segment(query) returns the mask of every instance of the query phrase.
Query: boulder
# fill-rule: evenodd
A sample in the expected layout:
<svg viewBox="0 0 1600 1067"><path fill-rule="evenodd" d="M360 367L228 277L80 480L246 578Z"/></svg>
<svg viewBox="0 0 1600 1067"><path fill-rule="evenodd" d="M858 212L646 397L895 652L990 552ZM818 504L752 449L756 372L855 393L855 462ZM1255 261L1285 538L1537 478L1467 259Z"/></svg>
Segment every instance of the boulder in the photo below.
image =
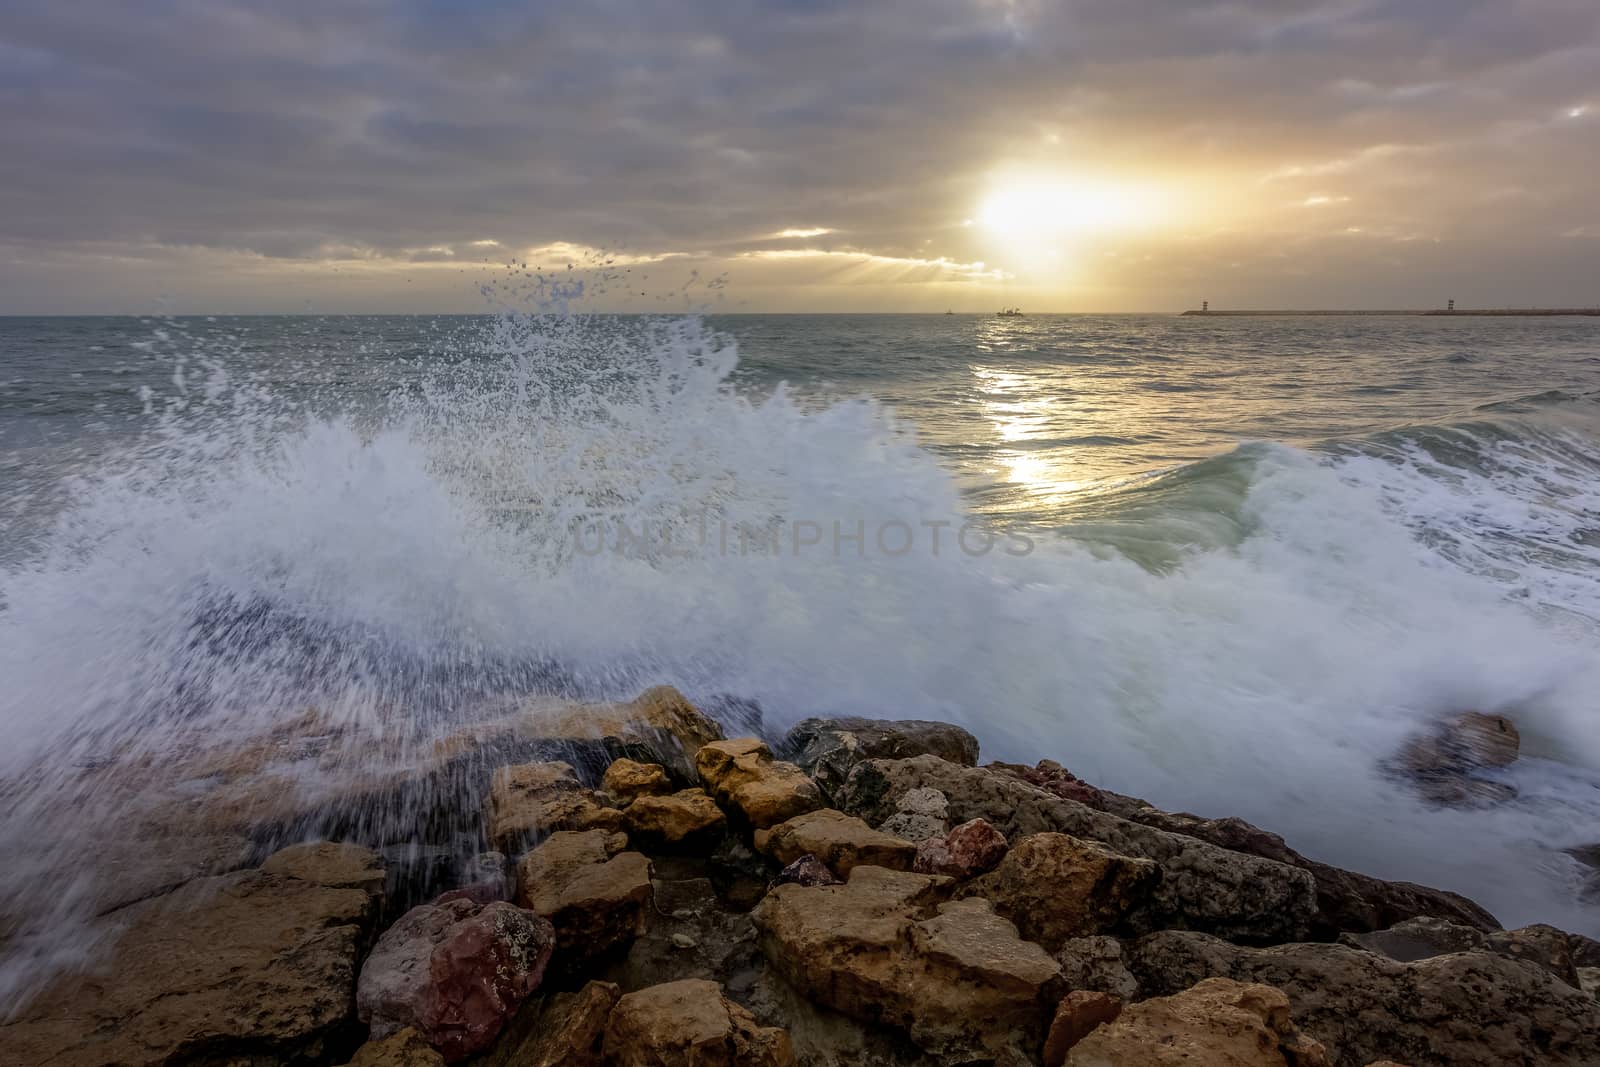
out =
<svg viewBox="0 0 1600 1067"><path fill-rule="evenodd" d="M696 753L705 744L724 739L721 727L673 687L661 686L648 690L630 703L569 705L553 709L544 701L531 701L528 710L517 716L515 728L519 735L535 737L564 749L596 770L620 758L663 764L678 780L687 781L694 779Z"/></svg>
<svg viewBox="0 0 1600 1067"><path fill-rule="evenodd" d="M1153 999L1128 1007L1114 1019L1094 1029L1073 1045L1064 1062L1070 1067L1190 1067L1204 1064L1219 1067L1329 1067L1322 1046L1296 1029L1291 1019L1289 999L1280 991L1261 984L1245 984L1224 979L1210 979L1174 996Z"/></svg>
<svg viewBox="0 0 1600 1067"><path fill-rule="evenodd" d="M1573 958L1572 936L1552 926L1539 924L1515 930L1485 933L1475 928L1451 923L1436 918L1416 918L1382 931L1341 935L1340 942L1382 954L1401 962L1412 962L1455 952L1481 950L1534 963L1575 988L1581 986Z"/></svg>
<svg viewBox="0 0 1600 1067"><path fill-rule="evenodd" d="M361 1046L352 1057L347 1067L443 1067L446 1061L423 1037L417 1030L407 1027L387 1037L369 1041Z"/></svg>
<svg viewBox="0 0 1600 1067"><path fill-rule="evenodd" d="M130 1067L233 1057L269 1061L327 1055L328 1046L346 1041L356 1032L354 993L358 952L369 936L378 901L368 889L318 882L326 867L284 861L273 866L297 868L305 877L253 869L189 881L169 893L128 905L118 913L121 935L101 942L104 954L91 971L58 978L0 1024L0 1043L8 1062L75 1067L116 1063ZM376 856L367 855L351 866L376 866Z"/></svg>
<svg viewBox="0 0 1600 1067"><path fill-rule="evenodd" d="M1161 880L1161 868L1152 861L1120 855L1098 845L1058 833L1041 833L1025 837L1009 850L993 872L972 880L958 891L963 896L982 896L994 904L996 912L1014 922L1024 937L1054 952L1070 939L1106 933L1125 926L1130 915L1145 903Z"/></svg>
<svg viewBox="0 0 1600 1067"><path fill-rule="evenodd" d="M653 986L623 996L611 1011L604 1038L605 1067L794 1067L795 1061L787 1034L782 1029L760 1026L749 1012L726 998L717 982L688 979Z"/></svg>
<svg viewBox="0 0 1600 1067"><path fill-rule="evenodd" d="M748 914L723 907L711 880L703 876L685 877L693 867L674 864L682 869L668 871L673 877L658 876L653 882L654 904L647 929L632 942L625 956L608 966L602 976L629 991L685 978L705 979L743 988L759 961L754 928Z"/></svg>
<svg viewBox="0 0 1600 1067"><path fill-rule="evenodd" d="M904 871L910 869L917 853L916 845L871 828L861 820L832 809L822 809L794 817L768 830L757 830L755 836L755 848L785 866L805 856L814 856L841 878L846 877L858 865L871 865Z"/></svg>
<svg viewBox="0 0 1600 1067"><path fill-rule="evenodd" d="M907 791L898 801L898 810L878 827L884 832L916 843L945 834L949 830L947 798L938 790L924 788Z"/></svg>
<svg viewBox="0 0 1600 1067"><path fill-rule="evenodd" d="M722 836L726 828L726 817L713 799L701 789L689 789L667 796L641 795L631 803L626 812L628 831L639 846L660 851L683 851L710 850Z"/></svg>
<svg viewBox="0 0 1600 1067"><path fill-rule="evenodd" d="M373 1038L385 1038L411 1026L451 1063L491 1046L523 1001L539 986L556 942L550 922L502 900L483 905L460 898L442 904L414 907L381 936L361 969L356 998L360 1018L369 1024Z"/></svg>
<svg viewBox="0 0 1600 1067"><path fill-rule="evenodd" d="M549 998L535 1011L524 1010L497 1046L479 1062L476 1067L601 1067L603 1039L608 1018L620 995L619 987L609 982L590 981L577 991L559 993Z"/></svg>
<svg viewBox="0 0 1600 1067"><path fill-rule="evenodd" d="M1147 801L1117 793L1091 784L1077 777L1059 763L1052 760L1042 760L1032 767L1017 764L995 763L987 764L988 768L1006 773L1061 797L1077 801L1095 809L1138 821L1137 812L1152 807Z"/></svg>
<svg viewBox="0 0 1600 1067"><path fill-rule="evenodd" d="M958 765L975 766L979 755L978 741L969 731L947 723L916 720L878 720L850 717L829 719L815 718L801 721L791 729L783 744L784 753L829 792L843 785L856 764L867 759L896 759L928 754Z"/></svg>
<svg viewBox="0 0 1600 1067"><path fill-rule="evenodd" d="M593 829L618 830L624 825L624 815L620 810L603 805L593 793L582 788L571 765L564 762L540 762L499 768L493 775L485 820L489 841L498 850L509 853L516 852L529 841L556 831L581 831Z"/></svg>
<svg viewBox="0 0 1600 1067"><path fill-rule="evenodd" d="M791 884L810 886L835 885L840 881L824 863L814 855L804 855L790 863L781 870L775 880L774 885Z"/></svg>
<svg viewBox="0 0 1600 1067"><path fill-rule="evenodd" d="M757 829L768 828L795 816L822 807L822 797L816 785L795 765L774 760L767 745L754 737L706 744L696 754L696 764L700 778L717 802L734 813L746 824Z"/></svg>
<svg viewBox="0 0 1600 1067"><path fill-rule="evenodd" d="M261 865L261 872L269 874L281 874L325 885L358 889L374 897L381 897L385 891L386 875L384 862L369 849L351 843L322 841L288 846L268 857Z"/></svg>
<svg viewBox="0 0 1600 1067"><path fill-rule="evenodd" d="M640 853L624 851L626 836L592 829L584 832L558 832L525 856L518 866L517 903L551 922L555 929L557 949L562 967L573 967L628 943L645 928L652 897L652 863Z"/></svg>
<svg viewBox="0 0 1600 1067"><path fill-rule="evenodd" d="M1048 1030L1041 1058L1043 1067L1062 1067L1070 1050L1099 1025L1115 1021L1124 1007L1121 999L1097 991L1075 990L1062 999Z"/></svg>
<svg viewBox="0 0 1600 1067"><path fill-rule="evenodd" d="M672 784L665 768L658 764L642 763L622 757L613 762L607 769L602 780L602 789L609 795L625 805L642 796L667 794L673 792Z"/></svg>
<svg viewBox="0 0 1600 1067"><path fill-rule="evenodd" d="M1113 937L1101 935L1067 940L1055 955L1066 984L1070 989L1102 992L1126 1001L1134 1000L1139 994L1138 983L1124 962L1122 943Z"/></svg>
<svg viewBox="0 0 1600 1067"><path fill-rule="evenodd" d="M1438 725L1430 734L1410 740L1389 767L1411 780L1424 799L1446 806L1484 806L1499 803L1516 796L1514 787L1476 775L1479 770L1507 766L1518 758L1521 737L1514 723L1506 717L1475 712L1457 716Z"/></svg>
<svg viewBox="0 0 1600 1067"><path fill-rule="evenodd" d="M1571 1067L1600 1063L1600 1004L1591 996L1567 985L1536 964L1481 951L1458 952L1405 963L1346 945L1315 943L1248 948L1193 932L1167 931L1146 936L1124 947L1126 961L1145 995L1173 994L1211 976L1273 985L1287 994L1297 1022L1327 1046L1329 1060L1337 1067L1357 1067L1383 1058L1421 1067Z"/></svg>
<svg viewBox="0 0 1600 1067"><path fill-rule="evenodd" d="M1006 854L1008 843L1004 835L984 819L974 819L950 830L947 834L925 840L918 845L913 868L918 873L945 875L964 880L991 870L999 864Z"/></svg>
<svg viewBox="0 0 1600 1067"><path fill-rule="evenodd" d="M929 756L901 760L873 760L858 765L840 796L840 808L873 824L896 811L898 799L914 788L932 787L947 795L952 820L984 818L1013 841L1039 832L1055 832L1102 844L1116 854L1159 863L1163 873L1144 906L1127 918L1137 932L1174 927L1202 930L1256 943L1289 940L1305 936L1316 914L1315 882L1310 873L1287 864L1221 848L1190 836L1162 831L1103 812L1029 784L1001 770L957 766Z"/></svg>
<svg viewBox="0 0 1600 1067"><path fill-rule="evenodd" d="M1063 993L1058 967L1039 946L1022 940L1011 923L995 914L987 901L972 899L939 904L949 890L950 880L859 865L845 884L815 887L777 885L753 911L762 951L773 968L805 997L852 1018L900 1026L921 1049L942 1057L989 1057L1038 1048L1047 1019Z"/></svg>

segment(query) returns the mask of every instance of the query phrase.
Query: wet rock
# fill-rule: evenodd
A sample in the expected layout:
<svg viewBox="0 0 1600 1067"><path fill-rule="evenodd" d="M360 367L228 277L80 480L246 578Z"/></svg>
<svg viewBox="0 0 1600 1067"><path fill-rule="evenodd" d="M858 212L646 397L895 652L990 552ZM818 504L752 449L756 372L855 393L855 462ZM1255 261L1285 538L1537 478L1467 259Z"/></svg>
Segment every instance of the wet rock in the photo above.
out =
<svg viewBox="0 0 1600 1067"><path fill-rule="evenodd" d="M497 850L510 853L536 838L556 831L580 831L594 829L619 830L625 821L622 811L604 805L579 783L574 768L565 762L543 762L504 767L496 771L492 779L485 822L489 839Z"/></svg>
<svg viewBox="0 0 1600 1067"><path fill-rule="evenodd" d="M1161 866L1164 873L1145 906L1128 918L1135 931L1179 927L1204 930L1240 940L1267 942L1304 937L1316 914L1315 881L1308 872L1283 863L1224 849L1190 836L1162 831L1105 813L1031 785L1001 771L957 766L926 756L903 760L874 760L858 765L840 796L841 808L870 822L888 817L906 791L922 787L936 788L948 796L951 818L962 822L983 817L1014 842L1036 832L1057 832L1100 843L1122 856L1151 860Z"/></svg>
<svg viewBox="0 0 1600 1067"><path fill-rule="evenodd" d="M370 891L287 874L248 870L187 882L170 893L129 905L117 914L126 927L91 973L59 978L0 1027L0 1044L8 1062L73 1067L115 1063L129 1067L191 1061L200 1057L272 1060L321 1055L355 1034L354 989L359 948L368 938L378 902ZM285 862L317 878L328 873L317 865ZM351 866L377 865L375 855Z"/></svg>
<svg viewBox="0 0 1600 1067"><path fill-rule="evenodd" d="M667 794L673 792L672 784L665 768L658 764L645 764L624 757L613 762L607 769L602 780L602 789L609 795L625 805L642 796Z"/></svg>
<svg viewBox="0 0 1600 1067"><path fill-rule="evenodd" d="M1139 994L1139 984L1125 964L1121 943L1116 938L1102 935L1067 940L1055 955L1066 984L1070 989L1102 992L1126 1001L1134 1000Z"/></svg>
<svg viewBox="0 0 1600 1067"><path fill-rule="evenodd" d="M760 1026L749 1012L726 998L716 982L688 979L654 986L623 996L611 1011L604 1039L604 1063L609 1067L794 1067L795 1061L787 1034L782 1029Z"/></svg>
<svg viewBox="0 0 1600 1067"><path fill-rule="evenodd" d="M1507 784L1484 778L1474 773L1483 769L1507 766L1519 758L1520 738L1516 725L1506 717L1473 712L1458 716L1441 724L1432 733L1409 741L1390 767L1410 779L1424 798L1441 805L1473 807L1494 805L1515 797L1516 790Z"/></svg>
<svg viewBox="0 0 1600 1067"><path fill-rule="evenodd" d="M282 874L330 886L354 888L374 896L382 895L385 885L385 870L383 862L370 849L354 844L339 842L316 842L289 846L273 854L261 864L261 872L269 874Z"/></svg>
<svg viewBox="0 0 1600 1067"><path fill-rule="evenodd" d="M1023 936L1055 952L1069 939L1101 934L1125 926L1129 915L1144 904L1159 883L1162 869L1152 861L1120 855L1103 847L1059 833L1028 835L1011 848L994 871L975 879L960 889L962 895L982 896L994 903L996 912L1016 923Z"/></svg>
<svg viewBox="0 0 1600 1067"><path fill-rule="evenodd" d="M975 819L951 829L947 834L922 841L918 846L913 868L918 873L945 875L964 880L991 870L1001 862L1009 847L1004 835L984 819Z"/></svg>
<svg viewBox="0 0 1600 1067"><path fill-rule="evenodd" d="M361 1046L350 1060L347 1067L444 1067L446 1060L413 1028L407 1027L387 1037L370 1041Z"/></svg>
<svg viewBox="0 0 1600 1067"><path fill-rule="evenodd" d="M724 738L721 727L670 686L653 687L630 703L569 705L553 709L543 702L533 702L515 725L519 735L536 737L570 752L596 773L617 759L627 758L646 763L659 763L680 781L694 780L696 754L703 745Z"/></svg>
<svg viewBox="0 0 1600 1067"><path fill-rule="evenodd" d="M831 809L822 809L794 817L768 830L756 830L755 843L757 850L786 865L808 855L815 857L843 879L858 865L871 865L898 870L909 870L916 855L916 845L871 828L862 820Z"/></svg>
<svg viewBox="0 0 1600 1067"><path fill-rule="evenodd" d="M1138 821L1137 812L1152 806L1146 801L1098 787L1077 777L1059 763L1052 760L1042 760L1032 767L1014 764L992 763L986 767L1013 775L1021 780L1061 797L1077 801L1095 809Z"/></svg>
<svg viewBox="0 0 1600 1067"><path fill-rule="evenodd" d="M531 912L502 901L481 905L466 899L413 908L381 936L361 970L357 991L357 1010L375 1038L384 1038L412 1026L451 1063L489 1047L526 997L539 986L556 942L551 924Z"/></svg>
<svg viewBox="0 0 1600 1067"><path fill-rule="evenodd" d="M1233 1067L1328 1067L1329 1061L1319 1043L1297 1030L1291 1020L1289 999L1279 990L1266 986L1210 978L1177 995L1149 1000L1124 1009L1116 1019L1094 1029L1072 1047L1064 1062L1071 1067L1182 1067L1205 1064Z"/></svg>
<svg viewBox="0 0 1600 1067"><path fill-rule="evenodd" d="M509 900L513 896L514 886L508 871L508 860L504 853L492 850L477 854L461 865L458 876L461 886L442 895L447 897L452 893L483 903L499 900Z"/></svg>
<svg viewBox="0 0 1600 1067"><path fill-rule="evenodd" d="M652 896L652 863L640 853L624 851L626 836L599 830L557 833L526 855L518 866L517 903L551 922L555 929L560 963L568 969L628 943L645 928Z"/></svg>
<svg viewBox="0 0 1600 1067"><path fill-rule="evenodd" d="M610 982L590 981L577 991L559 993L548 999L535 1011L525 1010L495 1048L479 1062L479 1067L601 1067L603 1039L609 1015L621 995L618 987Z"/></svg>
<svg viewBox="0 0 1600 1067"><path fill-rule="evenodd" d="M667 796L646 795L638 797L626 810L628 831L641 847L664 851L692 851L711 848L722 836L726 828L726 817L713 799L701 789L689 789Z"/></svg>
<svg viewBox="0 0 1600 1067"><path fill-rule="evenodd" d="M705 979L731 986L742 979L759 960L755 944L755 931L748 914L729 911L721 906L711 880L703 876L686 877L688 870L678 870L673 878L659 876L653 881L654 903L648 928L633 941L625 956L610 965L600 976L632 990L685 978Z"/></svg>
<svg viewBox="0 0 1600 1067"><path fill-rule="evenodd" d="M707 744L696 754L696 764L701 780L717 802L738 815L743 822L756 829L766 828L822 806L822 797L816 785L795 765L774 760L767 745L753 737Z"/></svg>
<svg viewBox="0 0 1600 1067"><path fill-rule="evenodd" d="M810 887L838 884L840 880L836 878L828 866L815 856L810 854L800 857L782 868L775 881L775 885L792 884Z"/></svg>
<svg viewBox="0 0 1600 1067"><path fill-rule="evenodd" d="M958 765L974 766L980 750L975 736L952 724L915 720L877 720L849 717L829 719L807 719L793 726L783 744L784 753L829 792L843 785L856 764L870 758L896 759L929 754Z"/></svg>
<svg viewBox="0 0 1600 1067"><path fill-rule="evenodd" d="M810 888L792 884L776 886L752 913L767 961L795 988L818 1003L853 1018L899 1026L924 1050L940 1056L994 1057L1020 1048L1036 1048L1049 1013L1063 993L1057 965L1037 945L1021 940L1015 927L978 899L939 903L949 889L949 880L860 865L845 884Z"/></svg>
<svg viewBox="0 0 1600 1067"><path fill-rule="evenodd" d="M1043 1067L1061 1067L1071 1049L1098 1026L1114 1021L1121 1013L1123 1006L1122 999L1099 992L1084 990L1076 990L1067 994L1058 1007L1047 1034L1041 1058Z"/></svg>
<svg viewBox="0 0 1600 1067"><path fill-rule="evenodd" d="M1412 962L1456 952L1480 950L1534 963L1575 988L1580 987L1570 935L1552 926L1538 924L1514 930L1485 933L1476 929L1432 918L1417 918L1382 931L1341 935L1340 942L1375 952L1401 962Z"/></svg>
<svg viewBox="0 0 1600 1067"><path fill-rule="evenodd" d="M1572 1067L1600 1062L1600 1003L1534 964L1482 951L1458 952L1407 963L1341 944L1296 944L1250 949L1197 933L1169 931L1149 935L1124 946L1125 956L1145 995L1172 994L1210 976L1270 984L1287 994L1297 1022L1326 1045L1330 1061L1340 1067L1355 1067L1387 1058L1419 1067L1505 1067L1509 1065Z"/></svg>
<svg viewBox="0 0 1600 1067"><path fill-rule="evenodd" d="M739 911L747 911L757 903L765 893L772 875L769 863L738 838L728 836L706 861L707 871L724 906Z"/></svg>

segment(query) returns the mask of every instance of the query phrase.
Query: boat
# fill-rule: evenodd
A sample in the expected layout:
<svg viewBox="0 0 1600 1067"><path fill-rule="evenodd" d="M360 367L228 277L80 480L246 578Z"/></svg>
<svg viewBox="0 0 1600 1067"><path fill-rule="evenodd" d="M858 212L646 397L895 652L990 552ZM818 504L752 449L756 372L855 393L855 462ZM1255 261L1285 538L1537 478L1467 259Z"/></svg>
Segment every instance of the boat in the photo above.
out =
<svg viewBox="0 0 1600 1067"><path fill-rule="evenodd" d="M1003 308L997 313L998 317L1023 317L1024 313L1017 307Z"/></svg>

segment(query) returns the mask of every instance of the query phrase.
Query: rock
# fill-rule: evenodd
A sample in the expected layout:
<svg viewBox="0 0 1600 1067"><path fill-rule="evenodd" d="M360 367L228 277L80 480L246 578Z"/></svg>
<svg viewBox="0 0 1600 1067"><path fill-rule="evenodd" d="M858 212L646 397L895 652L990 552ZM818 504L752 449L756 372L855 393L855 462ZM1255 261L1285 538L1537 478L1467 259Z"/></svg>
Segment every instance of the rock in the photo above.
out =
<svg viewBox="0 0 1600 1067"><path fill-rule="evenodd" d="M579 705L553 709L537 701L516 725L519 734L536 736L561 746L597 770L620 758L663 764L678 780L692 781L695 774L695 755L703 745L724 739L721 727L672 687L662 686L648 690L630 703Z"/></svg>
<svg viewBox="0 0 1600 1067"><path fill-rule="evenodd" d="M1416 918L1382 931L1341 935L1341 943L1363 948L1401 962L1411 962L1456 952L1479 950L1534 963L1574 988L1580 987L1570 935L1552 926L1539 924L1515 930L1490 933L1432 918Z"/></svg>
<svg viewBox="0 0 1600 1067"><path fill-rule="evenodd" d="M1041 1058L1043 1067L1062 1067L1070 1050L1098 1026L1114 1021L1120 1014L1124 1003L1119 998L1099 992L1084 990L1076 990L1067 994L1058 1007L1047 1034Z"/></svg>
<svg viewBox="0 0 1600 1067"><path fill-rule="evenodd" d="M649 987L622 997L611 1012L604 1038L605 1067L794 1067L795 1061L787 1034L782 1029L760 1026L748 1011L728 1000L715 982L687 979Z"/></svg>
<svg viewBox="0 0 1600 1067"><path fill-rule="evenodd" d="M875 758L894 759L929 754L958 765L974 766L980 753L977 739L970 732L947 723L915 720L877 720L852 718L808 719L795 725L784 740L783 752L829 792L843 785L856 763Z"/></svg>
<svg viewBox="0 0 1600 1067"><path fill-rule="evenodd" d="M325 841L288 846L268 857L260 867L262 873L287 875L329 886L355 888L373 896L381 896L385 890L386 875L384 863L371 850L354 844Z"/></svg>
<svg viewBox="0 0 1600 1067"><path fill-rule="evenodd" d="M1532 963L1480 951L1458 952L1405 963L1341 944L1295 944L1249 949L1198 933L1169 931L1148 935L1123 947L1125 956L1145 995L1172 994L1210 976L1270 984L1286 993L1299 1023L1326 1045L1330 1061L1340 1067L1355 1067L1385 1058L1422 1067L1571 1067L1600 1063L1600 1003Z"/></svg>
<svg viewBox="0 0 1600 1067"><path fill-rule="evenodd" d="M441 903L447 898L472 899L482 904L498 900L509 900L513 895L514 887L507 870L508 862L505 854L497 851L487 851L478 854L462 864L459 875L463 884L443 894L432 902Z"/></svg>
<svg viewBox="0 0 1600 1067"><path fill-rule="evenodd" d="M973 880L959 890L961 895L981 896L993 902L996 912L1014 922L1025 937L1055 952L1069 939L1106 933L1125 925L1129 915L1144 904L1161 879L1161 868L1152 861L1120 855L1100 846L1058 833L1028 835L1011 848L994 871Z"/></svg>
<svg viewBox="0 0 1600 1067"><path fill-rule="evenodd" d="M1575 970L1579 980L1579 988L1591 996L1600 997L1600 968L1592 967L1580 967Z"/></svg>
<svg viewBox="0 0 1600 1067"><path fill-rule="evenodd" d="M988 768L1004 772L1061 797L1077 801L1095 809L1138 821L1137 813L1143 809L1153 807L1146 801L1098 787L1078 778L1056 761L1044 760L1033 766L998 763L987 764Z"/></svg>
<svg viewBox="0 0 1600 1067"><path fill-rule="evenodd" d="M769 748L756 738L709 743L702 747L695 758L698 772L707 789L719 803L737 813L744 822L756 829L766 828L822 806L822 797L816 785L795 765L774 760Z"/></svg>
<svg viewBox="0 0 1600 1067"><path fill-rule="evenodd" d="M839 881L824 863L815 856L810 854L800 857L782 868L775 881L774 885L791 884L810 887L839 884Z"/></svg>
<svg viewBox="0 0 1600 1067"><path fill-rule="evenodd" d="M1102 935L1067 940L1055 955L1066 984L1070 989L1102 992L1126 1001L1134 1000L1139 994L1139 984L1124 963L1122 945L1116 938Z"/></svg>
<svg viewBox="0 0 1600 1067"><path fill-rule="evenodd" d="M641 796L669 794L674 790L665 768L658 764L645 764L624 757L613 762L607 769L602 780L602 790L625 805Z"/></svg>
<svg viewBox="0 0 1600 1067"><path fill-rule="evenodd" d="M945 835L927 839L918 845L913 868L918 873L946 875L964 880L991 870L1005 857L1008 846L1006 837L984 819L975 819L954 828Z"/></svg>
<svg viewBox="0 0 1600 1067"><path fill-rule="evenodd" d="M1438 804L1452 806L1489 806L1513 798L1517 792L1510 785L1476 776L1475 771L1506 766L1518 759L1520 736L1514 723L1502 716L1469 712L1442 723L1432 733L1409 741L1389 767L1410 779L1424 798Z"/></svg>
<svg viewBox="0 0 1600 1067"><path fill-rule="evenodd" d="M380 937L361 970L357 991L357 1010L375 1038L384 1038L412 1026L451 1063L489 1047L519 1006L539 986L556 942L551 924L533 913L502 901L481 905L468 900L456 900L413 908Z"/></svg>
<svg viewBox="0 0 1600 1067"><path fill-rule="evenodd" d="M898 810L879 826L883 832L916 843L945 834L949 830L947 798L935 789L912 789L899 799Z"/></svg>
<svg viewBox="0 0 1600 1067"><path fill-rule="evenodd" d="M862 820L831 809L822 809L794 817L768 830L758 830L754 838L757 850L774 858L781 864L788 865L807 855L814 856L841 878L846 877L858 865L871 865L904 871L910 869L917 853L916 845L870 828Z"/></svg>
<svg viewBox="0 0 1600 1067"><path fill-rule="evenodd" d="M986 901L975 899L938 904L949 888L949 880L859 865L845 884L815 887L777 885L752 912L766 959L800 994L852 1018L900 1026L922 1049L939 1056L991 1057L1019 1048L1036 1048L1048 1016L1063 992L1057 965L1038 946L1020 939L1013 924L996 915Z"/></svg>
<svg viewBox="0 0 1600 1067"><path fill-rule="evenodd" d="M12 1016L0 1026L0 1045L10 1063L75 1067L116 1063L127 1067L233 1058L271 1061L325 1056L329 1043L349 1040L355 1028L354 993L358 955L376 913L376 898L369 891L260 869L189 881L169 893L129 905L118 913L123 932L103 945L105 954L91 973L67 975L51 983L26 1005L10 1005ZM283 861L279 863L322 878L327 868ZM360 864L376 865L375 855Z"/></svg>
<svg viewBox="0 0 1600 1067"><path fill-rule="evenodd" d="M668 872L681 877L657 877L653 883L654 903L648 927L631 945L624 957L607 967L602 976L629 991L686 978L704 979L729 985L749 983L749 974L759 963L754 927L748 914L730 911L720 905L713 883L705 876L682 877L688 869Z"/></svg>
<svg viewBox="0 0 1600 1067"><path fill-rule="evenodd" d="M524 1011L517 1019L515 1026L480 1063L477 1067L601 1067L603 1039L608 1018L620 995L619 987L609 982L589 981L579 991L559 993L548 999L537 1012Z"/></svg>
<svg viewBox="0 0 1600 1067"><path fill-rule="evenodd" d="M388 1037L367 1042L359 1048L346 1067L444 1067L446 1060L413 1028L407 1027Z"/></svg>
<svg viewBox="0 0 1600 1067"><path fill-rule="evenodd" d="M767 890L771 875L769 863L736 837L728 836L706 862L707 871L724 906L739 911L747 911L758 903Z"/></svg>
<svg viewBox="0 0 1600 1067"><path fill-rule="evenodd" d="M1116 1019L1094 1029L1072 1047L1064 1062L1071 1067L1182 1067L1209 1065L1220 1067L1329 1067L1321 1045L1298 1031L1290 1019L1290 1000L1280 991L1267 986L1210 978L1177 995L1149 1000L1124 1009Z"/></svg>
<svg viewBox="0 0 1600 1067"><path fill-rule="evenodd" d="M628 831L641 847L664 851L709 850L722 836L726 828L726 817L713 799L701 789L689 789L667 796L643 795L634 800L626 812Z"/></svg>
<svg viewBox="0 0 1600 1067"><path fill-rule="evenodd" d="M593 794L582 788L571 765L563 762L544 762L505 767L496 771L491 781L489 802L485 820L489 839L496 849L509 853L519 851L521 846L538 837L559 831L580 831L593 829L618 830L624 825L624 814L619 810L602 805Z"/></svg>
<svg viewBox="0 0 1600 1067"><path fill-rule="evenodd" d="M1128 918L1135 931L1180 927L1203 930L1256 943L1305 937L1316 914L1315 882L1310 873L1284 863L1224 849L1190 836L1166 832L1105 813L1028 784L1003 771L955 766L929 756L901 760L872 760L858 766L840 795L840 808L873 823L895 811L899 797L918 787L936 787L948 797L952 820L984 818L1013 841L1047 830L1098 843L1123 856L1150 860L1162 866L1163 875L1145 905Z"/></svg>
<svg viewBox="0 0 1600 1067"><path fill-rule="evenodd" d="M584 832L558 832L525 856L518 867L518 903L551 922L556 932L558 954L563 967L573 967L629 942L645 928L652 896L652 863L640 853L624 851L626 836L592 829Z"/></svg>

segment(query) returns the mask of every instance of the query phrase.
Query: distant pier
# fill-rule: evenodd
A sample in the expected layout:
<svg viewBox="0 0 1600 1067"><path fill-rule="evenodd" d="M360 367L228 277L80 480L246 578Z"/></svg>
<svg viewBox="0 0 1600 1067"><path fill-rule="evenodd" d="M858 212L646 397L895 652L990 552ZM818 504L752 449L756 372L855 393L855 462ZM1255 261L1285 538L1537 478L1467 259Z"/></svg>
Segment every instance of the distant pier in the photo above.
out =
<svg viewBox="0 0 1600 1067"><path fill-rule="evenodd" d="M1572 316L1600 317L1600 307L1587 308L1502 308L1480 309L1373 309L1239 310L1190 309L1181 313L1185 316L1232 317L1352 316L1357 317L1398 316L1484 317L1539 317Z"/></svg>

